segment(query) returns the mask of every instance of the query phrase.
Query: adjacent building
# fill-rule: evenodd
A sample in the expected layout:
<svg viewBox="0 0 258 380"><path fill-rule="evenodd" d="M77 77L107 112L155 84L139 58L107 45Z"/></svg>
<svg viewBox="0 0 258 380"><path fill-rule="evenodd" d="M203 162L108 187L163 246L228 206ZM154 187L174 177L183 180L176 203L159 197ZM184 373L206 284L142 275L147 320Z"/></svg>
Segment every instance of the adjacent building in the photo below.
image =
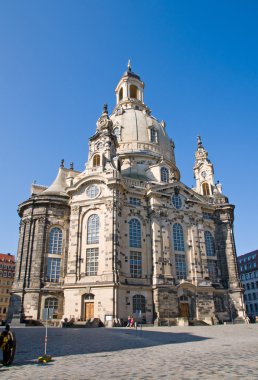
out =
<svg viewBox="0 0 258 380"><path fill-rule="evenodd" d="M51 314L54 319L73 318L84 321L97 317L105 324L119 323L131 314L150 323L180 323L184 321L202 320L212 324L235 318L243 319L244 311L238 274L233 229L234 207L223 193L221 184L214 181L214 169L200 138L198 136L194 167L195 187L190 188L180 181L180 171L176 164L173 140L168 136L166 124L153 116L150 109L144 102L144 84L139 76L133 72L129 63L115 90L117 104L110 116L106 104L97 122L96 132L89 139L89 152L84 171L75 171L72 162L67 169L62 160L56 179L48 188L36 184L32 185L30 197L19 205L20 231L15 281L13 287L14 303L22 318L42 319Z"/></svg>
<svg viewBox="0 0 258 380"><path fill-rule="evenodd" d="M6 321L8 310L10 298L11 290L14 278L15 270L15 256L10 254L11 253L3 254L5 253L0 253L0 323Z"/></svg>
<svg viewBox="0 0 258 380"><path fill-rule="evenodd" d="M239 276L244 289L244 300L246 307L246 313L252 322L258 315L258 250L256 250L251 252L244 254L238 257Z"/></svg>

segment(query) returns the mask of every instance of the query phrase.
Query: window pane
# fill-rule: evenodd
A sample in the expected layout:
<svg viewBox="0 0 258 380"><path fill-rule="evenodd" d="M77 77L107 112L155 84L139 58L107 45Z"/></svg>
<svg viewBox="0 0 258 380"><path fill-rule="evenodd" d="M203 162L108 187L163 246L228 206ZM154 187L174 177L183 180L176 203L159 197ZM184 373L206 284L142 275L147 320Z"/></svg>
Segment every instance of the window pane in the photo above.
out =
<svg viewBox="0 0 258 380"><path fill-rule="evenodd" d="M142 259L141 252L130 252L130 271L131 277L136 278L141 278L142 276Z"/></svg>
<svg viewBox="0 0 258 380"><path fill-rule="evenodd" d="M134 296L133 297L133 313L135 313L141 311L143 313L145 313L146 309L146 301L144 296L140 295L136 295Z"/></svg>
<svg viewBox="0 0 258 380"><path fill-rule="evenodd" d="M157 130L153 128L151 128L150 131L150 140L152 143L156 143L158 141L157 136Z"/></svg>
<svg viewBox="0 0 258 380"><path fill-rule="evenodd" d="M54 298L47 298L45 301L45 308L50 309L54 309L56 312L58 308L58 299Z"/></svg>
<svg viewBox="0 0 258 380"><path fill-rule="evenodd" d="M87 239L87 244L95 244L99 243L99 216L95 214L93 214L88 218Z"/></svg>
<svg viewBox="0 0 258 380"><path fill-rule="evenodd" d="M99 249L97 248L88 248L86 251L86 275L88 276L92 276L97 275L98 269L98 265Z"/></svg>
<svg viewBox="0 0 258 380"><path fill-rule="evenodd" d="M177 223L176 222L173 226L173 234L174 250L179 251L184 251L184 241L183 230L181 225Z"/></svg>
<svg viewBox="0 0 258 380"><path fill-rule="evenodd" d="M167 168L163 167L161 169L161 182L165 182L168 183L169 181L169 172Z"/></svg>
<svg viewBox="0 0 258 380"><path fill-rule="evenodd" d="M205 237L206 253L207 256L215 256L215 250L214 239L212 235L209 231L205 231L204 233Z"/></svg>
<svg viewBox="0 0 258 380"><path fill-rule="evenodd" d="M50 233L49 248L49 253L52 254L62 254L62 231L60 228L54 227L56 228L51 229Z"/></svg>
<svg viewBox="0 0 258 380"><path fill-rule="evenodd" d="M136 219L131 219L129 223L129 245L130 247L141 248L141 227L140 222Z"/></svg>
<svg viewBox="0 0 258 380"><path fill-rule="evenodd" d="M207 260L209 276L211 281L216 282L217 278L217 262L213 260Z"/></svg>
<svg viewBox="0 0 258 380"><path fill-rule="evenodd" d="M187 277L187 271L186 266L185 255L180 254L176 254L175 256L176 270L176 275L178 279L186 279Z"/></svg>
<svg viewBox="0 0 258 380"><path fill-rule="evenodd" d="M182 201L180 196L175 194L172 197L172 202L175 208L177 209L181 209L182 205Z"/></svg>
<svg viewBox="0 0 258 380"><path fill-rule="evenodd" d="M52 282L59 282L60 276L61 259L59 258L48 258L47 267L47 281Z"/></svg>
<svg viewBox="0 0 258 380"><path fill-rule="evenodd" d="M136 206L140 206L141 204L141 200L137 198L131 197L129 199L129 203Z"/></svg>

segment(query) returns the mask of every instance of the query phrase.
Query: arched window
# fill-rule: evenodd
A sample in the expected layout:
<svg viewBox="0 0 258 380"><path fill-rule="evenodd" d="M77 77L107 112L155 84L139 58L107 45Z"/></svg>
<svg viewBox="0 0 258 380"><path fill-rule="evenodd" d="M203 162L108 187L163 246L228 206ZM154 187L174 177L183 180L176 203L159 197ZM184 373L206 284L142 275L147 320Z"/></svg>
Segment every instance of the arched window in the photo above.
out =
<svg viewBox="0 0 258 380"><path fill-rule="evenodd" d="M168 183L169 181L169 172L167 168L166 167L162 167L160 172L161 176L161 182L165 182Z"/></svg>
<svg viewBox="0 0 258 380"><path fill-rule="evenodd" d="M62 230L59 228L55 227L51 229L49 237L49 253L52 254L62 254Z"/></svg>
<svg viewBox="0 0 258 380"><path fill-rule="evenodd" d="M181 225L179 223L175 223L173 226L173 234L174 250L177 251L184 251L184 240L183 229Z"/></svg>
<svg viewBox="0 0 258 380"><path fill-rule="evenodd" d="M202 184L203 195L207 196L210 195L209 187L208 182L207 184L206 182Z"/></svg>
<svg viewBox="0 0 258 380"><path fill-rule="evenodd" d="M135 85L131 85L130 88L130 98L138 99L136 98L138 98L137 96L138 90L136 86Z"/></svg>
<svg viewBox="0 0 258 380"><path fill-rule="evenodd" d="M141 248L141 226L140 222L137 219L133 218L135 219L131 219L129 223L129 245L130 247Z"/></svg>
<svg viewBox="0 0 258 380"><path fill-rule="evenodd" d="M88 218L87 229L87 244L95 244L99 243L99 217L97 214L93 214Z"/></svg>
<svg viewBox="0 0 258 380"><path fill-rule="evenodd" d="M204 234L205 239L206 253L207 256L215 256L215 248L214 239L212 235L209 231L205 231Z"/></svg>
<svg viewBox="0 0 258 380"><path fill-rule="evenodd" d="M57 313L58 311L58 299L53 297L49 297L51 298L46 298L45 301L44 307L47 311L47 315L46 313L47 318L54 316L53 315L53 313Z"/></svg>
<svg viewBox="0 0 258 380"><path fill-rule="evenodd" d="M100 155L96 154L93 158L93 167L101 166L100 165Z"/></svg>
<svg viewBox="0 0 258 380"><path fill-rule="evenodd" d="M150 142L155 143L159 142L158 141L158 134L156 129L152 127L151 129L150 127Z"/></svg>
<svg viewBox="0 0 258 380"><path fill-rule="evenodd" d="M119 100L120 102L123 98L123 88L121 88L119 92Z"/></svg>
<svg viewBox="0 0 258 380"><path fill-rule="evenodd" d="M138 294L133 296L133 313L142 312L140 313L145 313L146 311L146 300L144 296Z"/></svg>

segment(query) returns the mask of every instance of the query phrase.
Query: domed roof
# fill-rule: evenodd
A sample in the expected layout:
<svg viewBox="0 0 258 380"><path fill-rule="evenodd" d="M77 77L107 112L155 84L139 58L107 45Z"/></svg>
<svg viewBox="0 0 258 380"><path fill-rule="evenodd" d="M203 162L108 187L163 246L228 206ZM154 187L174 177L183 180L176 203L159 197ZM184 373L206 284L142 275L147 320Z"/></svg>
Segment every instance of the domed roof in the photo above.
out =
<svg viewBox="0 0 258 380"><path fill-rule="evenodd" d="M127 108L123 108L114 112L110 117L113 123L113 130L119 127L120 131L119 146L117 150L119 154L133 151L135 153L140 152L144 152L154 156L161 156L165 159L174 163L173 145L168 136L165 129L165 123L159 121L148 113L145 108L141 109L128 105Z"/></svg>

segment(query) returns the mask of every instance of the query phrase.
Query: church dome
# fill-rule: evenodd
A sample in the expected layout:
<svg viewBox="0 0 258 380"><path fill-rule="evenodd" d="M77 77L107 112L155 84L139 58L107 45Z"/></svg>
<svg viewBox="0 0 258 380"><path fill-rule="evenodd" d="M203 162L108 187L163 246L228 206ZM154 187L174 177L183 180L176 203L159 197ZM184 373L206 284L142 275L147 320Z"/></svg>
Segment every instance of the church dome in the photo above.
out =
<svg viewBox="0 0 258 380"><path fill-rule="evenodd" d="M178 180L180 175L175 163L174 148L174 143L168 136L166 132L166 126L164 121L160 121L151 115L151 110L144 104L144 83L141 81L140 76L132 72L130 62L129 61L127 70L121 78L115 90L116 96L116 106L110 118L113 124L113 133L117 136L118 144L117 152L122 160L135 158L135 164L141 162L145 157L148 161L148 165L154 165L164 161L174 174Z"/></svg>

